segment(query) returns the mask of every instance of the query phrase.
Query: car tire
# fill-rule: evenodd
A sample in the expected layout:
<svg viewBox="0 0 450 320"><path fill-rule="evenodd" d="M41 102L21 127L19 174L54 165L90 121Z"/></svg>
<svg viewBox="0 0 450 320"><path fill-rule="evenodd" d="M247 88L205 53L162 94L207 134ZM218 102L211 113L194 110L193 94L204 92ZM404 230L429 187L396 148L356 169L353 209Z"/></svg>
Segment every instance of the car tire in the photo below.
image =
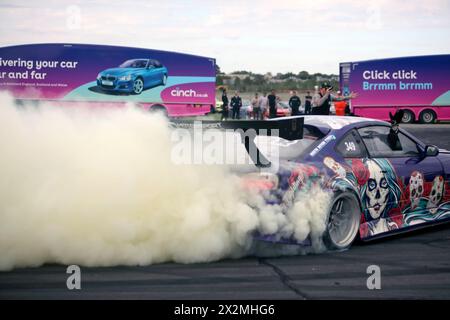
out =
<svg viewBox="0 0 450 320"><path fill-rule="evenodd" d="M166 86L167 82L167 76L168 75L164 74L162 80L162 85L165 86Z"/></svg>
<svg viewBox="0 0 450 320"><path fill-rule="evenodd" d="M330 211L328 217L326 230L323 237L324 243L329 250L344 250L350 247L351 245L359 235L359 231L361 215L361 208L357 196L352 192L336 192L330 207Z"/></svg>
<svg viewBox="0 0 450 320"><path fill-rule="evenodd" d="M402 119L402 123L413 123L415 119L414 113L412 111L408 110L404 110L404 114Z"/></svg>
<svg viewBox="0 0 450 320"><path fill-rule="evenodd" d="M436 114L433 110L427 109L425 110L424 110L420 113L419 118L420 123L425 124L430 124L435 123L436 119L437 119Z"/></svg>
<svg viewBox="0 0 450 320"><path fill-rule="evenodd" d="M133 83L133 92L134 94L138 94L142 93L142 92L144 88L144 82L142 78L136 78Z"/></svg>

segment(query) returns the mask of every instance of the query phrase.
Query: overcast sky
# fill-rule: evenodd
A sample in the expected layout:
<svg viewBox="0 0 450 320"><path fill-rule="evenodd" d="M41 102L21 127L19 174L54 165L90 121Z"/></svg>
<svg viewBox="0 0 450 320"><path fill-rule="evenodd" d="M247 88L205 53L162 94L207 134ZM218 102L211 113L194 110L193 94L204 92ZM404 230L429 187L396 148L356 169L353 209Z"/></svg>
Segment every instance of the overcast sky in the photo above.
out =
<svg viewBox="0 0 450 320"><path fill-rule="evenodd" d="M226 72L243 69L261 73L292 72L297 73L303 69L311 72L338 73L338 62L399 56L450 53L450 0L383 0L379 1L323 0L308 1L300 0L261 0L257 1L213 0L155 0L115 1L109 0L81 1L42 0L38 1L0 0L0 45L53 42L72 43L91 43L133 46L189 53L216 58L221 69Z"/></svg>

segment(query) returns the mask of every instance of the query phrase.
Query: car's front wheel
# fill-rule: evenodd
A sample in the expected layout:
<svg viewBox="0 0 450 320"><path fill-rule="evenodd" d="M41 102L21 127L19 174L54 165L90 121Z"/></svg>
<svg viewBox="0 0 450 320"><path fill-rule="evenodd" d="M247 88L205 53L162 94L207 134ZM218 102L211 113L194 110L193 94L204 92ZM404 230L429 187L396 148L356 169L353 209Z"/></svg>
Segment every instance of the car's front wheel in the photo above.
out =
<svg viewBox="0 0 450 320"><path fill-rule="evenodd" d="M164 74L162 80L162 84L164 87L167 83L167 76L168 75Z"/></svg>
<svg viewBox="0 0 450 320"><path fill-rule="evenodd" d="M335 250L340 250L347 249L354 241L357 237L359 232L361 212L359 202L356 195L351 192L340 192L335 195L332 203L327 223L327 228L324 235L324 242L328 249Z"/></svg>
<svg viewBox="0 0 450 320"><path fill-rule="evenodd" d="M141 78L137 78L133 83L133 93L135 94L139 94L143 91L144 87L144 83L142 79Z"/></svg>

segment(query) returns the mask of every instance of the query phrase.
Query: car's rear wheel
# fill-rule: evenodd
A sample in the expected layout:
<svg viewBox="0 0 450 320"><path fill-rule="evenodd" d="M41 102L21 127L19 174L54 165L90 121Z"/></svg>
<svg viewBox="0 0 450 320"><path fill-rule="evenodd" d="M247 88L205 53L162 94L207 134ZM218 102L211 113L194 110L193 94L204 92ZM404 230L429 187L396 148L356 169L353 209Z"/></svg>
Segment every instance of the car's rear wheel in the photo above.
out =
<svg viewBox="0 0 450 320"><path fill-rule="evenodd" d="M404 113L402 118L402 122L405 123L413 123L415 119L414 113L412 111L408 110L404 110Z"/></svg>
<svg viewBox="0 0 450 320"><path fill-rule="evenodd" d="M139 94L143 91L144 85L144 83L142 79L141 78L137 78L133 83L133 93L138 94Z"/></svg>
<svg viewBox="0 0 450 320"><path fill-rule="evenodd" d="M335 196L332 202L327 224L327 228L324 235L324 242L328 249L335 250L340 250L347 249L354 241L358 237L360 222L360 214L361 214L359 202L355 194L351 192L338 192Z"/></svg>

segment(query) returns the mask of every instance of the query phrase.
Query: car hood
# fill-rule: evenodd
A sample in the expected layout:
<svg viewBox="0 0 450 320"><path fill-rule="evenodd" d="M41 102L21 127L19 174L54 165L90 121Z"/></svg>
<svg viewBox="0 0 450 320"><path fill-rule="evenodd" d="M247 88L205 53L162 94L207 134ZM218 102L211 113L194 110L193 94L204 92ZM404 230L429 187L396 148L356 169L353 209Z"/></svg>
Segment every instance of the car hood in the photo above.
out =
<svg viewBox="0 0 450 320"><path fill-rule="evenodd" d="M121 76L131 74L138 70L140 70L136 68L109 68L111 69L107 69L101 72L101 74L107 74L115 76Z"/></svg>

